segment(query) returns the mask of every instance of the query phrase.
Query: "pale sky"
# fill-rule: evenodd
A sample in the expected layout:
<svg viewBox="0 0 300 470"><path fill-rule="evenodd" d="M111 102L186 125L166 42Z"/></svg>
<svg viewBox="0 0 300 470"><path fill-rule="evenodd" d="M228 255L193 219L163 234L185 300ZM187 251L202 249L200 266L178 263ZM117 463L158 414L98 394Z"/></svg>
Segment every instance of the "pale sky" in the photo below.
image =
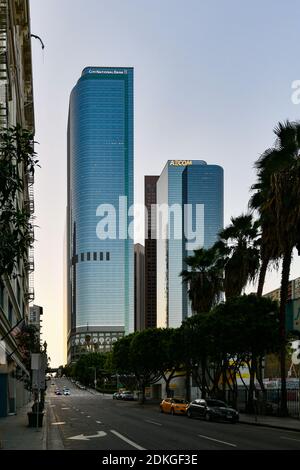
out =
<svg viewBox="0 0 300 470"><path fill-rule="evenodd" d="M288 119L300 119L300 106L292 103L292 81L300 79L299 58L300 31L299 26L300 2L275 0L244 2L234 0L31 0L31 32L40 36L45 44L43 53L38 40L32 38L36 134L37 146L41 167L37 172L35 188L36 228L35 263L35 303L44 307L43 337L48 343L52 367L63 363L63 245L65 222L67 177L66 164L66 131L69 95L85 66L133 66L135 70L135 202L143 203L143 183L145 174L160 174L167 159L203 159L212 164L219 164L224 168L225 184L225 222L247 210L250 186L255 181L254 162L261 153L274 142L272 130L278 121ZM280 282L280 273L273 272L268 275L265 291L277 288ZM291 270L291 279L300 276L300 262L296 257Z"/></svg>

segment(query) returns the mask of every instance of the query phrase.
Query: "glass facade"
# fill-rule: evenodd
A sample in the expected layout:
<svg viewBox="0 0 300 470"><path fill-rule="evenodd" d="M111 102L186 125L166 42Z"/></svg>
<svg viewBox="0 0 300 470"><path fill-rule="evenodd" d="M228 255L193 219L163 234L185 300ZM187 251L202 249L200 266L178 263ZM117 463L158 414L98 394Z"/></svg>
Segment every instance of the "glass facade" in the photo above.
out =
<svg viewBox="0 0 300 470"><path fill-rule="evenodd" d="M168 161L157 183L157 203L158 207L156 223L157 227L157 327L178 327L186 317L191 315L186 285L182 283L180 272L186 268L184 259L192 253L194 249L201 247L208 248L217 240L217 234L223 227L223 169L216 165L207 165L205 161L197 160L190 161ZM197 232L197 238L192 234ZM162 209L165 204L165 210Z"/></svg>
<svg viewBox="0 0 300 470"><path fill-rule="evenodd" d="M134 279L133 264L134 260L133 247L133 240L125 236L123 240L119 235L121 217L128 224L133 222L128 218L127 210L133 203L133 68L86 67L71 94L69 110L68 135L68 208L67 212L68 224L68 277L69 357L71 347L73 356L80 352L78 348L89 350L90 346L100 350L105 348L103 332L111 338L122 333L132 332L134 328L133 283ZM115 208L116 214L115 238L111 232L107 239L99 239L96 230L101 217L97 215L97 208L103 204L108 204ZM127 198L127 206L123 204L119 207L120 197ZM83 337L87 338L87 342L83 343Z"/></svg>

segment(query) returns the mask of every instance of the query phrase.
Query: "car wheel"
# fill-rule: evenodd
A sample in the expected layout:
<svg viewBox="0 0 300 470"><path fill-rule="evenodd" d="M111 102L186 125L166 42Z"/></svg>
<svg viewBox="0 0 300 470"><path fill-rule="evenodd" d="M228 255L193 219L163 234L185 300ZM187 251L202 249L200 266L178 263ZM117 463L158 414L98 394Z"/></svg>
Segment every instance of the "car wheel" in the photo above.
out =
<svg viewBox="0 0 300 470"><path fill-rule="evenodd" d="M192 418L193 416L192 412L189 410L187 410L187 413L186 413L188 417L188 418Z"/></svg>

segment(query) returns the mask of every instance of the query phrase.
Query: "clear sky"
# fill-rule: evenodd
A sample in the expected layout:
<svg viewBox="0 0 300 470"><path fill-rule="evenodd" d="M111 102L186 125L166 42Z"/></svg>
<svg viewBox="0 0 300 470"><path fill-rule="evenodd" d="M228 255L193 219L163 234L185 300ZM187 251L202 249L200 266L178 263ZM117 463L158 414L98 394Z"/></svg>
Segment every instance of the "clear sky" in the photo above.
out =
<svg viewBox="0 0 300 470"><path fill-rule="evenodd" d="M43 338L47 340L53 367L62 363L63 293L63 246L66 204L66 134L69 94L85 66L134 66L135 72L135 202L143 203L143 180L145 174L160 174L167 159L204 159L209 163L223 165L225 176L225 224L248 208L249 189L255 178L253 164L257 157L274 142L272 130L279 120L300 118L300 105L292 104L292 81L300 79L299 56L300 32L300 1L269 0L246 2L233 0L30 0L32 33L40 36L45 44L44 52L38 40L32 38L36 132L41 168L37 171L35 190L36 222L35 281L36 303L44 307ZM265 292L279 286L280 275L273 271L268 277ZM300 275L300 262L296 258L292 266L291 279ZM137 241L144 242L138 235Z"/></svg>

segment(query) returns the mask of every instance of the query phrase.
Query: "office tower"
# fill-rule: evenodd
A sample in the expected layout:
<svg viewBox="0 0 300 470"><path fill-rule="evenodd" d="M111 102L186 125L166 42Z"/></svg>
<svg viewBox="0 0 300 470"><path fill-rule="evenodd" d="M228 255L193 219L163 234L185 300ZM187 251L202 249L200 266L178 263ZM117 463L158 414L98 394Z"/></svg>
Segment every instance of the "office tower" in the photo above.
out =
<svg viewBox="0 0 300 470"><path fill-rule="evenodd" d="M142 331L145 327L145 308L144 310L145 302L144 294L145 278L144 276L145 272L145 268L144 264L145 254L144 246L138 243L134 245L134 304L135 326L135 331Z"/></svg>
<svg viewBox="0 0 300 470"><path fill-rule="evenodd" d="M34 111L31 42L30 7L29 0L0 0L0 126L2 130L19 124L22 128L34 132ZM32 275L34 267L33 250L30 248L28 255L19 259L14 270L14 276L3 276L0 282L0 417L15 414L17 410L29 401L30 397L26 384L30 376L30 371L18 343L17 335L21 330L21 325L26 323L29 315L29 301L34 300L33 279ZM27 169L20 165L19 172L23 179L21 189L17 191L16 206L20 209L27 207L30 213L31 224L34 210L33 189L34 177L26 171Z"/></svg>
<svg viewBox="0 0 300 470"><path fill-rule="evenodd" d="M43 307L36 305L34 305L30 307L29 311L29 315L28 324L34 326L36 329L36 337L39 343L41 342L41 332L42 324L41 326L43 311Z"/></svg>
<svg viewBox="0 0 300 470"><path fill-rule="evenodd" d="M132 227L132 221L128 214L128 209L133 205L133 68L109 67L86 67L71 94L69 110L68 131L68 188L67 231L68 283L67 290L69 323L68 336L68 361L74 359L84 352L97 351L109 351L113 343L120 337L134 331L134 266L133 239L128 237L127 227Z"/></svg>
<svg viewBox="0 0 300 470"><path fill-rule="evenodd" d="M151 328L156 327L156 304L157 300L156 289L156 237L151 236L155 231L155 217L152 217L155 213L151 211L151 206L156 205L156 186L159 176L145 176L144 189L145 211L145 328Z"/></svg>
<svg viewBox="0 0 300 470"><path fill-rule="evenodd" d="M182 283L181 271L186 268L185 258L193 253L194 249L202 247L207 248L211 247L217 239L217 234L223 227L223 169L216 165L209 165L205 162L200 160L174 160L168 161L157 183L157 214L156 218L157 254L157 327L179 327L184 319L191 315L191 311L189 303L186 284Z"/></svg>

